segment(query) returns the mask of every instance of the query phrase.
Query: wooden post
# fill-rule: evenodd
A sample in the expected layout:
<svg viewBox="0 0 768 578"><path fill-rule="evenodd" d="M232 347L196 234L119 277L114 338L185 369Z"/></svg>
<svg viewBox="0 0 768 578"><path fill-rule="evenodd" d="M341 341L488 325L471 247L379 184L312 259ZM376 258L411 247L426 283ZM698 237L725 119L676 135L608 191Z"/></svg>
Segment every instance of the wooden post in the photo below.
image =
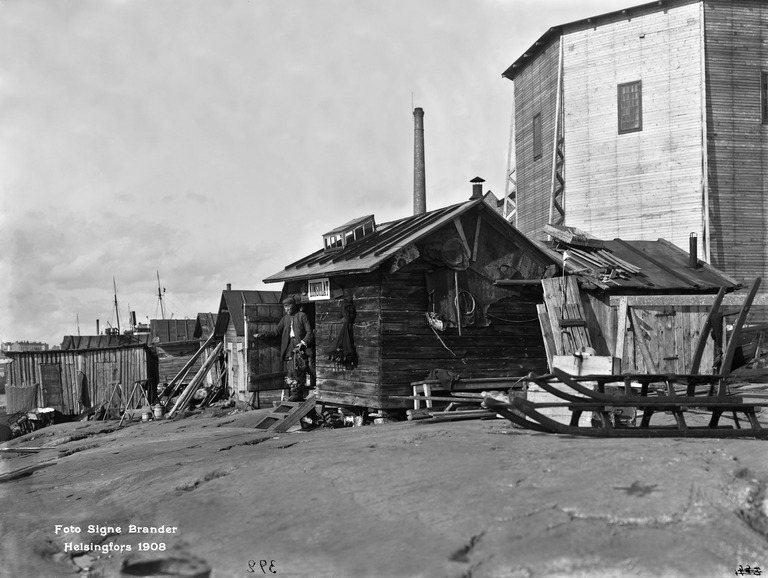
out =
<svg viewBox="0 0 768 578"><path fill-rule="evenodd" d="M710 334L725 293L725 288L721 287L710 310L700 333L690 368L689 373L696 374L700 372L700 364L708 338Z"/></svg>
<svg viewBox="0 0 768 578"><path fill-rule="evenodd" d="M557 179L557 166L559 142L559 133L561 129L561 114L562 90L563 58L563 39L561 34L559 45L559 56L556 94L555 121L553 144L552 170L551 181L549 219L549 223L555 223L554 216L556 206L559 207L562 217L557 224L561 224L565 222L565 204L562 198L558 205L556 197L557 191L556 185ZM561 197L565 196L562 193Z"/></svg>
<svg viewBox="0 0 768 578"><path fill-rule="evenodd" d="M622 367L624 367L623 360L627 326L628 302L627 297L623 296L620 300L617 312L617 321L616 340L614 352L614 356L622 360Z"/></svg>
<svg viewBox="0 0 768 578"><path fill-rule="evenodd" d="M459 300L458 271L454 270L455 290L456 294L455 301L455 305L457 318L458 334L460 336L462 335L461 322L461 314Z"/></svg>
<svg viewBox="0 0 768 578"><path fill-rule="evenodd" d="M722 363L720 373L726 375L731 372L731 367L742 329L753 300L761 282L761 278L757 277L754 282L735 323L733 329ZM719 387L718 395L726 395L726 385L725 380L721 380Z"/></svg>

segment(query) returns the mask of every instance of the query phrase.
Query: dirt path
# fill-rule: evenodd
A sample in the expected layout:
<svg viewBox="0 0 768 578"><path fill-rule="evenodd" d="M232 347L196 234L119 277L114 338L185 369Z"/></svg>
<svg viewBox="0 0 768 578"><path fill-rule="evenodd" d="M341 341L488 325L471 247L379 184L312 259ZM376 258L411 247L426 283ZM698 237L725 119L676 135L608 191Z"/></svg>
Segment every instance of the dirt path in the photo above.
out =
<svg viewBox="0 0 768 578"><path fill-rule="evenodd" d="M374 426L268 435L251 428L261 411L236 415L132 424L117 430L115 421L61 424L10 442L6 446L56 447L36 454L3 455L0 467L6 472L33 465L47 465L26 477L0 484L2 507L0 554L2 576L120 576L121 566L145 559L175 559L212 569L210 576L415 577L656 576L733 576L740 565L758 566L768 574L768 443L754 440L628 439L590 439L527 433L500 419L442 423L407 422ZM143 531L164 529L163 533L129 533L132 525Z"/></svg>

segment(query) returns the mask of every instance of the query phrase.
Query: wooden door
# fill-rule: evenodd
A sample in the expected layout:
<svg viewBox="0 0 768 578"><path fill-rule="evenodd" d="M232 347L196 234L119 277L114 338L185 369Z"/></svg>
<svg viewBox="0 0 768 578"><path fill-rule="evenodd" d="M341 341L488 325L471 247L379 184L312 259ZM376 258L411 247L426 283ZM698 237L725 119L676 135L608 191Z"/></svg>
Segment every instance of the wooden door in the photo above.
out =
<svg viewBox="0 0 768 578"><path fill-rule="evenodd" d="M283 364L280 358L280 338L268 341L253 339L254 334L274 330L284 314L284 307L280 304L245 304L245 338L247 366L247 375L248 391L262 391L285 388Z"/></svg>
<svg viewBox="0 0 768 578"><path fill-rule="evenodd" d="M40 371L43 397L42 404L45 407L52 407L60 412L64 412L61 373L60 365L57 363L45 363L40 365Z"/></svg>

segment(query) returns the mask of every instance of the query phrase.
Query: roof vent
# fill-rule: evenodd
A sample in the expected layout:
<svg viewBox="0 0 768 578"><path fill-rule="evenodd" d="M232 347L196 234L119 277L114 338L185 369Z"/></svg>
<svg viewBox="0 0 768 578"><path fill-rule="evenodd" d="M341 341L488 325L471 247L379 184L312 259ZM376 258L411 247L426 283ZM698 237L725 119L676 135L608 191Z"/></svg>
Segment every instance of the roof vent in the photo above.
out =
<svg viewBox="0 0 768 578"><path fill-rule="evenodd" d="M325 250L332 250L341 249L361 239L366 236L373 234L376 230L374 215L367 215L353 220L323 235Z"/></svg>

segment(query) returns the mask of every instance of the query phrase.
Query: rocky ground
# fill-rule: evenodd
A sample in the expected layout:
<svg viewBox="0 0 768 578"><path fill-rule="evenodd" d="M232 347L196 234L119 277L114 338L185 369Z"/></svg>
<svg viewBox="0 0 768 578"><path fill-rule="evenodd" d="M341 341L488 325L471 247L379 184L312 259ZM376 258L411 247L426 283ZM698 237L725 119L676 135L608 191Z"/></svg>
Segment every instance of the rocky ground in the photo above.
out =
<svg viewBox="0 0 768 578"><path fill-rule="evenodd" d="M1 484L0 574L11 577L97 577L157 575L232 577L259 575L310 577L503 577L578 576L588 577L733 576L749 567L768 574L768 442L746 439L595 439L530 433L500 419L431 423L423 421L270 434L252 428L265 410L229 414L210 410L184 419L119 425L114 421L60 423L1 445L7 448L48 447L27 455L0 451L0 473L33 472Z"/></svg>

